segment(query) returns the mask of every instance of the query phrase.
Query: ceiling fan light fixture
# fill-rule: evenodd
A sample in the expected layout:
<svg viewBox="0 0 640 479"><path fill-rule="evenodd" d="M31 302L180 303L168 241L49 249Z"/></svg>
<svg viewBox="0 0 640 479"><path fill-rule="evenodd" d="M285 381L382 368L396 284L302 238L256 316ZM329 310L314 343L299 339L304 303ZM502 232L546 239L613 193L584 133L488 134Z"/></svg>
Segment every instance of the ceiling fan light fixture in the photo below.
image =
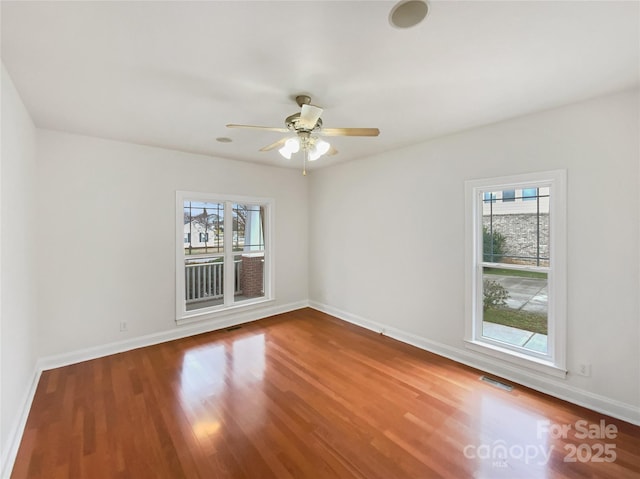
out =
<svg viewBox="0 0 640 479"><path fill-rule="evenodd" d="M394 27L404 29L412 27L422 22L428 14L429 8L427 1L423 0L400 0L392 9L389 15L389 22Z"/></svg>
<svg viewBox="0 0 640 479"><path fill-rule="evenodd" d="M300 148L300 144L298 138L289 138L285 143L283 147L278 150L283 157L287 159L291 159L292 154L298 152Z"/></svg>
<svg viewBox="0 0 640 479"><path fill-rule="evenodd" d="M330 144L322 139L318 139L315 143L313 148L311 150L309 156L309 161L314 161L316 160L328 152L330 148Z"/></svg>

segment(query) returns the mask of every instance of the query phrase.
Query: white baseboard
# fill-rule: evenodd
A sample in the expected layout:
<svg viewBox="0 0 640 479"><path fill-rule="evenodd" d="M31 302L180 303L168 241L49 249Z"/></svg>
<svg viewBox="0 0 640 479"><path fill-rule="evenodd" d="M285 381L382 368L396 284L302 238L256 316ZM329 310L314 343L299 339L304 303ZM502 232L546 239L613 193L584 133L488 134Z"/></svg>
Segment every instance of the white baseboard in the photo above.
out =
<svg viewBox="0 0 640 479"><path fill-rule="evenodd" d="M7 439L7 444L3 445L0 460L0 477L4 479L10 478L11 474L20 444L37 387L41 373L36 367L33 372L30 384L24 395L23 406L21 411L15 419Z"/></svg>
<svg viewBox="0 0 640 479"><path fill-rule="evenodd" d="M500 362L488 356L465 349L457 348L427 339L423 337L367 319L315 301L310 301L309 306L345 321L385 335L392 338L485 372L499 376L513 382L566 401L627 422L636 425L640 425L640 407L625 403L562 383L556 379L539 374Z"/></svg>
<svg viewBox="0 0 640 479"><path fill-rule="evenodd" d="M183 338L230 327L309 306L308 300L303 301L233 313L223 317L179 326L170 330L88 348L68 353L48 356L38 359L37 368L42 371L102 357L156 344Z"/></svg>

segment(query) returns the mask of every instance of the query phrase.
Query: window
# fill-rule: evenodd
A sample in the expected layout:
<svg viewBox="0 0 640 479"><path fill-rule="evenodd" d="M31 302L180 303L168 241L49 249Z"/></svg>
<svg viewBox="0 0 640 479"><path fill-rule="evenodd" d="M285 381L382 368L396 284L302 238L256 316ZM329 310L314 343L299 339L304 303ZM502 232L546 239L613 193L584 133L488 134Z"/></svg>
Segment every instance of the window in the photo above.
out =
<svg viewBox="0 0 640 479"><path fill-rule="evenodd" d="M466 343L469 348L527 367L562 377L565 373L566 290L566 204L565 193L566 171L553 171L518 176L466 182L467 224L467 314ZM516 201L516 191L521 191L524 202ZM487 199L502 198L503 202L487 201Z"/></svg>
<svg viewBox="0 0 640 479"><path fill-rule="evenodd" d="M272 299L272 267L269 252L272 248L269 234L274 201L268 199L239 197L223 198L206 194L177 192L177 221L178 235L185 238L183 242L177 241L176 258L176 272L177 320L205 319L221 311L266 301ZM199 238L197 243L192 242L191 238Z"/></svg>

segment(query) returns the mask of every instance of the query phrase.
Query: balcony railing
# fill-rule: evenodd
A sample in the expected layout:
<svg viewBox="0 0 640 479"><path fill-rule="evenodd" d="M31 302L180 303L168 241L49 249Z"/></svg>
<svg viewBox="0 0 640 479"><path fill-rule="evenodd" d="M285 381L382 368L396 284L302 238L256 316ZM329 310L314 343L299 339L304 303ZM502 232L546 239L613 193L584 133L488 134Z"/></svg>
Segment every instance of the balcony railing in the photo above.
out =
<svg viewBox="0 0 640 479"><path fill-rule="evenodd" d="M185 296L187 304L203 301L209 301L223 298L224 292L224 275L223 268L224 264L221 255L210 255L187 259L185 265ZM234 260L235 276L235 286L234 291L235 295L242 294L241 283L241 275L242 263L241 259Z"/></svg>

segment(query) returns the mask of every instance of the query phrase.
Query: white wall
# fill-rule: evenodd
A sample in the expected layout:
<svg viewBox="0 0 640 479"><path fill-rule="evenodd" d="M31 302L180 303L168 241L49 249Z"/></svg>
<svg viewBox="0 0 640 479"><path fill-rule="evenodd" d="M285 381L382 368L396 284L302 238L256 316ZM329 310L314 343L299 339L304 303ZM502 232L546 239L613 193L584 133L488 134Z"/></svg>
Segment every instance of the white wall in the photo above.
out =
<svg viewBox="0 0 640 479"><path fill-rule="evenodd" d="M308 300L307 183L299 171L270 167L75 135L39 130L37 135L39 170L38 242L41 246L39 308L43 312L39 329L40 353L46 357L95 347L124 340L179 330L175 323L175 191L180 190L275 198L275 283L276 301L269 305L269 311ZM119 332L120 320L128 321L128 332Z"/></svg>
<svg viewBox="0 0 640 479"><path fill-rule="evenodd" d="M310 178L310 299L314 306L375 329L388 329L392 334L441 353L584 404L640 422L639 265L638 197L639 121L638 91L632 91L605 97L445 137L416 146L317 171ZM573 372L580 361L592 363L592 376L587 378L571 374L563 381L504 367L464 348L464 180L555 169L568 169L568 369Z"/></svg>
<svg viewBox="0 0 640 479"><path fill-rule="evenodd" d="M0 287L0 331L1 337L0 368L0 449L1 453L0 476L5 477L3 472L8 463L12 463L17 448L16 434L23 419L23 414L30 390L33 383L37 353L35 341L36 319L36 266L34 232L36 201L35 181L36 177L36 129L21 100L8 73L2 64L1 81L1 102L2 126L1 130L0 199L0 262L1 266Z"/></svg>

